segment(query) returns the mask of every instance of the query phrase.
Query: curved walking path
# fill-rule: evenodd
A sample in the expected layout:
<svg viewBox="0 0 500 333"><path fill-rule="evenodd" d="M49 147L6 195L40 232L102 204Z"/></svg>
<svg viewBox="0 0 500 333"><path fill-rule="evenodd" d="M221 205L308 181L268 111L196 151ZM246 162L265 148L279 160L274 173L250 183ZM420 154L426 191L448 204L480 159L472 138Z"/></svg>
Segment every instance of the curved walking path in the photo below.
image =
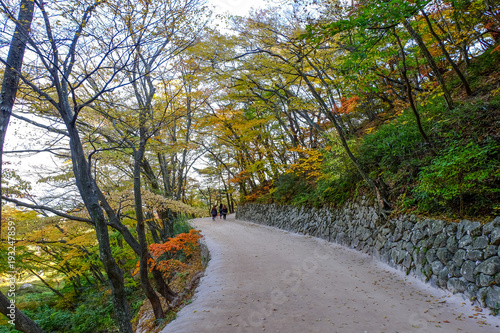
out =
<svg viewBox="0 0 500 333"><path fill-rule="evenodd" d="M479 312L461 298L430 287L417 280L376 261L364 254L312 237L294 234L273 228L236 220L231 214L226 221L218 219L214 222L211 218L197 219L193 221L196 228L201 229L211 254L211 259L191 304L184 307L178 314L178 318L165 327L162 333L212 333L269 332L296 333L363 332L500 332L500 318L488 315L489 311L485 309Z"/></svg>

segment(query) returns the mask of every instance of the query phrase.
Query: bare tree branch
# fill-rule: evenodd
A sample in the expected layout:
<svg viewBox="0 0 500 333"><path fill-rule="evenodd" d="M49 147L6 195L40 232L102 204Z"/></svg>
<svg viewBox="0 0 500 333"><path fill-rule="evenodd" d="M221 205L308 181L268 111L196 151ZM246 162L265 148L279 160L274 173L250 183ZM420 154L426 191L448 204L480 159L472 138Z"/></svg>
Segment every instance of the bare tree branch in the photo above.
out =
<svg viewBox="0 0 500 333"><path fill-rule="evenodd" d="M17 206L20 206L32 209L47 211L57 215L58 216L66 218L70 220L78 221L88 223L93 225L94 224L92 220L80 217L67 214L59 211L50 207L42 205L36 205L27 203L11 198L2 195L2 200L13 203Z"/></svg>

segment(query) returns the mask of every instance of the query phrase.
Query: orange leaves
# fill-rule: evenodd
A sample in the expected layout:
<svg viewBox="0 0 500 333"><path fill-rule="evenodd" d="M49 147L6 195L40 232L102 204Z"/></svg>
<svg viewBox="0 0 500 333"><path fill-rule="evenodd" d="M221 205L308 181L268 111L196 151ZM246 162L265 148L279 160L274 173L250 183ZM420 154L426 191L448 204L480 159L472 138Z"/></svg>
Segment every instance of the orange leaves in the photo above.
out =
<svg viewBox="0 0 500 333"><path fill-rule="evenodd" d="M187 266L182 260L194 253L199 245L198 240L204 236L200 236L200 231L192 229L189 233L182 233L162 244L152 244L148 247L153 258L148 260L148 262L150 269L156 268L165 274L169 274L180 268ZM139 270L137 268L134 274Z"/></svg>
<svg viewBox="0 0 500 333"><path fill-rule="evenodd" d="M178 251L183 251L187 255L194 253L194 248L197 244L198 239L202 237L199 230L191 229L189 233L182 233L178 235L174 238L169 238L169 241L162 244L151 244L149 247L151 253L154 257L158 257L167 252L174 254Z"/></svg>
<svg viewBox="0 0 500 333"><path fill-rule="evenodd" d="M270 191L272 187L272 183L271 181L267 181L256 189L250 194L245 196L245 201L251 202L255 202L256 200L265 196L270 193Z"/></svg>
<svg viewBox="0 0 500 333"><path fill-rule="evenodd" d="M186 264L185 264L179 260L174 259L164 260L157 262L156 263L153 259L149 259L148 262L151 271L154 266L164 274L169 274L181 268L187 267L186 266Z"/></svg>
<svg viewBox="0 0 500 333"><path fill-rule="evenodd" d="M347 99L343 97L341 99L341 106L340 108L336 110L339 114L349 114L355 110L360 100L359 96L354 96L348 99Z"/></svg>
<svg viewBox="0 0 500 333"><path fill-rule="evenodd" d="M233 183L237 184L242 183L246 180L250 178L250 173L246 170L244 170L239 173L234 178L230 178L228 181L229 183Z"/></svg>

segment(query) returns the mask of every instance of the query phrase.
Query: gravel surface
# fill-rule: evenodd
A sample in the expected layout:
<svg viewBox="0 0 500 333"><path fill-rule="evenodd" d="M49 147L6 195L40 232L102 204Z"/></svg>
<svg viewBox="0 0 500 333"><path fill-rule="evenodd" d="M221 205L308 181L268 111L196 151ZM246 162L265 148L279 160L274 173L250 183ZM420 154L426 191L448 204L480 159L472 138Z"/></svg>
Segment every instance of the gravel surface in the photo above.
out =
<svg viewBox="0 0 500 333"><path fill-rule="evenodd" d="M458 296L431 287L359 252L318 239L234 219L234 215L229 215L227 220L206 218L193 220L195 227L201 230L211 254L210 262L191 303L182 309L175 320L165 327L162 333L219 333L258 332L305 333L354 332L468 332L472 333L489 332L500 332L500 318L489 315L489 310L475 308Z"/></svg>

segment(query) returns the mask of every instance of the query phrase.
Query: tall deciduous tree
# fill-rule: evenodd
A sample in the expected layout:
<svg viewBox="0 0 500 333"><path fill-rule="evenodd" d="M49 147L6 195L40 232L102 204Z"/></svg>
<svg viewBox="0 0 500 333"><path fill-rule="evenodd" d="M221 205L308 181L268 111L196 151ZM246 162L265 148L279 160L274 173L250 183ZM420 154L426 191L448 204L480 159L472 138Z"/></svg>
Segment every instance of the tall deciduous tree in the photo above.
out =
<svg viewBox="0 0 500 333"><path fill-rule="evenodd" d="M0 193L2 188L1 175L3 164L2 160L5 138L15 101L19 83L19 74L22 68L23 60L34 14L34 1L20 1L19 13L17 19L13 17L14 13L10 11L12 9L3 1L0 2L3 11L7 14L9 21L15 25L14 31L8 52L7 59L0 59L5 68L0 93ZM2 228L0 220L0 241Z"/></svg>
<svg viewBox="0 0 500 333"><path fill-rule="evenodd" d="M110 16L107 20L92 19L93 16L102 17L119 11L118 4L98 2L88 4L77 2L67 4L35 2L41 15L40 28L27 40L33 52L32 58L37 59L42 66L38 73L43 73L41 77L34 77L28 74L33 67L28 62L26 74L21 73L20 77L24 83L57 111L67 131L75 180L82 199L93 222L99 244L100 257L112 286L114 307L118 325L121 332L132 332L129 309L124 287L123 273L112 256L106 220L102 207L99 202L99 193L91 171L91 165L85 153L79 133L77 122L80 112L105 92L121 85L119 74L125 68L122 64L130 59L130 53L136 46L130 43L130 33L115 23ZM105 85L86 100L82 100L81 91L86 84L92 84L94 76L107 77ZM66 5L73 6L70 17L64 16ZM99 49L99 45L105 43L106 48ZM128 44L129 48L123 48ZM81 56L87 53L87 57Z"/></svg>
<svg viewBox="0 0 500 333"><path fill-rule="evenodd" d="M2 193L2 187L3 151L6 133L14 105L19 83L19 74L21 71L28 38L34 14L34 2L29 0L22 0L20 3L18 18L14 18L10 7L2 0L0 4L10 20L16 25L12 37L7 58L1 60L5 67L0 94L0 193ZM13 322L15 328L23 332L31 332L40 333L44 332L37 324L24 314L2 293L0 293L0 312L7 316L8 315L14 314ZM1 214L2 200L0 197L0 242L2 242L2 224Z"/></svg>
<svg viewBox="0 0 500 333"><path fill-rule="evenodd" d="M111 254L108 231L108 224L120 231L125 239L141 259L141 282L148 297L154 305L157 318L162 318L163 314L159 300L149 283L147 262L149 258L145 229L145 220L142 205L141 173L148 139L159 129L157 125L166 121L167 111L155 116L152 103L156 91L155 84L161 78L158 74L168 69L169 61L193 42L198 28L194 27L195 17L203 19L204 9L200 1L189 0L185 1L162 1L152 4L148 2L142 3L97 2L86 5L76 1L70 15L53 16L60 10L64 10L66 4L38 4L43 20L41 24L44 30L40 30L29 41L36 56L45 68L45 76L41 80L25 75L21 76L25 84L55 109L67 129L75 179L79 192L95 226L100 248L100 256L112 285L116 315L121 332L131 332L130 316L124 291L123 274ZM92 121L86 121L87 108L95 104L114 90L118 91L126 85L132 87L136 102L138 118L128 124L128 130L118 132L122 137L115 143L115 147L129 147L133 152L133 173L138 240L133 237L96 182L96 169L102 148L96 146L99 140L94 140L100 136L110 139L110 135L98 128L92 129ZM168 287L159 272L155 270L153 274L160 293L171 302L176 296ZM75 26L68 33L58 28L61 21ZM124 121L104 112L104 117L116 124ZM89 128L89 144L81 138ZM133 120L128 114L124 119ZM94 149L88 150L88 144Z"/></svg>

